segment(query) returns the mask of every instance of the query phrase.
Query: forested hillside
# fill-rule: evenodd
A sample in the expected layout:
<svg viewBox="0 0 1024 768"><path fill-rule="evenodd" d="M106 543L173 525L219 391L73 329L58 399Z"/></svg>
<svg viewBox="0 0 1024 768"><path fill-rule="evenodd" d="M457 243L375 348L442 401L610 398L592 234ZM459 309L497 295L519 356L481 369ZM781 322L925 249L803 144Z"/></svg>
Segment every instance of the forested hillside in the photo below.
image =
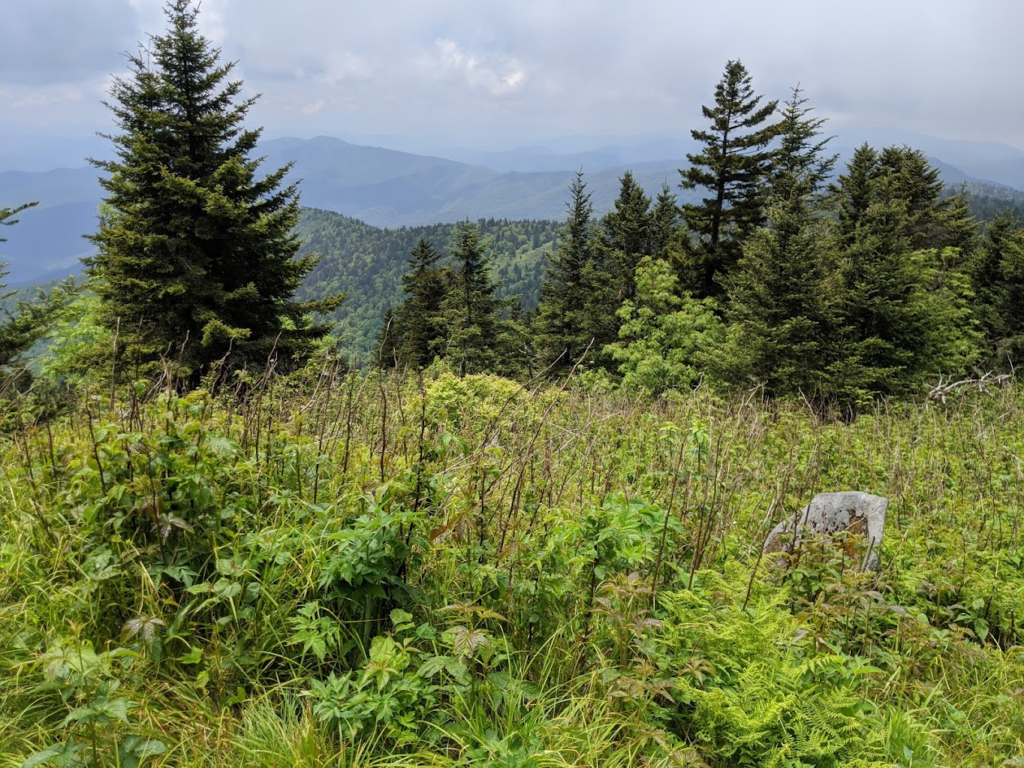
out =
<svg viewBox="0 0 1024 768"><path fill-rule="evenodd" d="M324 258L311 272L300 292L301 296L317 297L340 291L346 292L346 300L335 314L345 349L369 359L373 358L385 314L402 300L402 277L408 270L411 250L422 237L443 253L451 242L455 225L448 224L394 229L380 229L330 211L303 209L296 231L303 242L302 253L320 253ZM550 221L512 221L491 219L478 222L477 226L492 258L492 274L502 284L499 293L502 297L521 297L522 305L528 309L536 306L547 257L555 245L560 224Z"/></svg>
<svg viewBox="0 0 1024 768"><path fill-rule="evenodd" d="M608 166L595 162L581 166L576 156L557 156L548 161L559 168L544 172L507 171L500 173L440 159L347 144L339 140L322 137L308 140L276 139L259 146L270 164L295 163L290 179L301 180L301 201L303 206L337 212L385 229L469 220L563 220L572 175L581 167L585 170L595 212L601 216L613 208L621 175L628 169L648 195L655 196L665 182L677 192L680 202L696 202L695 193L678 189L678 169L687 163L683 156ZM40 205L22 220L17 239L0 248L0 259L8 262L12 282L21 284L65 277L80 270L78 258L93 252L84 236L95 233L102 194L95 168L81 168L32 173L0 171L0 199L7 201L38 200ZM951 192L964 186L968 195L980 203L976 213L989 217L1005 207L1024 211L1024 192L1012 187L976 180L947 163L935 160L940 176ZM837 149L844 161L852 157L853 150Z"/></svg>
<svg viewBox="0 0 1024 768"><path fill-rule="evenodd" d="M982 224L989 222L1001 215L1006 215L1024 225L1024 194L1010 188L997 185L981 183L968 183L962 187L969 200L971 213ZM961 187L951 183L947 188L947 194L953 194L959 191Z"/></svg>

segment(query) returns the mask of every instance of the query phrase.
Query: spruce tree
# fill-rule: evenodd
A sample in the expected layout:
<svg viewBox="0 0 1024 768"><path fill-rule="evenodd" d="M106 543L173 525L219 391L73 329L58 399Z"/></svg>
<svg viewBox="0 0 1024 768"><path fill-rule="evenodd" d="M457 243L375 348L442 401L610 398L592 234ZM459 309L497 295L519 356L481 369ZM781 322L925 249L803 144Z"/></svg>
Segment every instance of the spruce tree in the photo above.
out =
<svg viewBox="0 0 1024 768"><path fill-rule="evenodd" d="M900 197L898 185L884 173L865 174L865 167L855 155L848 174L840 178L840 200L851 203L846 209L848 216L839 220L840 243L839 256L843 265L841 295L839 306L844 344L842 355L846 363L845 376L851 388L856 387L866 394L895 394L907 391L917 384L929 366L929 321L923 276L924 264L911 248L908 236L907 202ZM847 180L853 185L848 192L843 188Z"/></svg>
<svg viewBox="0 0 1024 768"><path fill-rule="evenodd" d="M878 198L879 190L885 187L890 198L899 201L904 209L901 226L901 235L912 250L958 248L965 258L973 251L978 226L971 216L969 206L962 194L943 198L943 186L937 169L932 167L923 153L908 147L886 147L880 153L866 144L856 150L847 170L831 188L837 207L838 232L843 245L850 245L857 240L856 229L864 223L868 209Z"/></svg>
<svg viewBox="0 0 1024 768"><path fill-rule="evenodd" d="M996 341L996 352L999 360L1012 369L1019 366L1024 357L1024 230L1019 230L1005 243L1000 266L1001 284L997 293L996 307L998 319L998 337Z"/></svg>
<svg viewBox="0 0 1024 768"><path fill-rule="evenodd" d="M14 367L24 371L24 367L19 365L19 360L38 340L42 338L59 318L74 296L74 287L71 281L64 282L52 289L49 294L38 293L34 301L15 300L17 291L3 292L6 286L1 280L8 274L5 263L0 263L0 353L0 385L11 377ZM19 222L15 216L37 204L33 202L12 208L0 208L0 226L11 226ZM0 243L6 242L6 238L0 236Z"/></svg>
<svg viewBox="0 0 1024 768"><path fill-rule="evenodd" d="M840 175L836 183L830 187L836 214L836 232L840 247L848 247L857 241L858 230L866 220L868 210L874 199L875 181L880 175L877 152L866 143L857 148L847 166L846 173Z"/></svg>
<svg viewBox="0 0 1024 768"><path fill-rule="evenodd" d="M683 219L695 240L688 255L694 292L700 297L717 296L723 292L722 280L739 258L744 239L764 222L765 183L772 166L773 153L768 147L779 131L776 124L768 122L776 110L777 101L761 102L763 97L754 93L750 75L741 61L727 61L724 73L715 90L715 106L702 108L704 117L710 121L709 130L692 130L692 137L705 146L701 154L687 154L691 166L680 171L683 189L705 189L710 194L698 204L687 204L682 207Z"/></svg>
<svg viewBox="0 0 1024 768"><path fill-rule="evenodd" d="M452 281L444 299L443 314L447 330L445 355L461 375L494 370L498 365L503 331L500 313L512 303L500 300L496 296L499 284L491 280L488 258L486 254L488 244L481 240L479 229L467 221L456 226L449 249L453 264Z"/></svg>
<svg viewBox="0 0 1024 768"><path fill-rule="evenodd" d="M106 174L100 181L107 194L94 242L99 252L85 263L102 304L102 322L117 330L133 364L167 356L181 361L193 378L230 352L230 366L263 365L273 350L284 365L303 358L330 328L310 320L311 313L331 311L341 303L340 295L313 302L294 302L294 293L317 260L312 256L296 258L300 244L293 232L299 210L296 185L284 185L287 166L258 179L259 159L251 157L261 133L242 126L254 99L241 97L242 81L229 80L234 64L220 62L220 51L198 32L197 9L190 0L172 0L166 5L167 33L151 38L151 50L129 57L130 76L115 80L108 105L121 132L110 136L117 158L93 163Z"/></svg>
<svg viewBox="0 0 1024 768"><path fill-rule="evenodd" d="M620 191L612 210L606 214L602 221L611 262L616 291L616 298L619 303L634 296L636 291L635 272L641 259L652 252L652 221L650 209L651 201L636 182L631 172L627 170L620 179Z"/></svg>
<svg viewBox="0 0 1024 768"><path fill-rule="evenodd" d="M784 105L778 125L779 145L773 157L769 191L771 196L778 200L791 198L795 195L816 198L830 176L838 159L838 154L826 154L827 146L832 137L822 137L821 129L826 122L824 118L811 117L813 109L806 106L807 102L799 85L792 89L791 97ZM817 200L808 199L813 205Z"/></svg>
<svg viewBox="0 0 1024 768"><path fill-rule="evenodd" d="M595 234L592 218L593 209L582 173L578 171L570 185L570 198L567 204L567 220L561 231L556 250L551 256L542 285L541 299L534 326L541 365L573 365L589 347L595 351L600 349L596 344L610 338L614 327L614 309L611 317L601 309L608 303L612 289L610 272L598 260L603 254Z"/></svg>
<svg viewBox="0 0 1024 768"><path fill-rule="evenodd" d="M669 257L669 252L679 232L679 208L677 199L675 195L667 184L663 184L662 188L655 200L651 213L651 241L650 248L652 256L665 259Z"/></svg>
<svg viewBox="0 0 1024 768"><path fill-rule="evenodd" d="M845 378L866 394L901 393L921 385L925 377L958 372L976 358L978 336L969 307L971 291L965 265L966 257L958 248L970 247L975 225L961 204L942 200L938 175L920 152L907 148L888 148L879 153L865 144L856 150L846 172L831 189L836 212L836 240L842 271L840 310L844 341Z"/></svg>
<svg viewBox="0 0 1024 768"><path fill-rule="evenodd" d="M1009 362L1018 365L1024 351L1024 231L1010 215L1003 214L996 217L988 226L981 244L973 256L970 265L971 281L975 296L975 310L984 338L986 361L994 365L1006 366Z"/></svg>
<svg viewBox="0 0 1024 768"><path fill-rule="evenodd" d="M824 119L812 118L798 87L782 113L780 141L772 169L767 226L758 229L744 245L742 257L727 282L730 301L727 317L731 324L728 343L718 361L719 374L739 385L757 380L772 395L798 392L815 399L834 397L834 383L829 375L836 353L836 266L819 193L836 159L824 153L829 139L820 137Z"/></svg>
<svg viewBox="0 0 1024 768"><path fill-rule="evenodd" d="M880 175L888 179L893 195L904 203L905 214L903 233L912 249L917 249L942 246L938 207L943 187L938 169L931 167L922 152L905 147L886 147L880 153L878 159Z"/></svg>
<svg viewBox="0 0 1024 768"><path fill-rule="evenodd" d="M450 279L447 269L437 266L442 254L425 238L420 238L410 253L409 271L401 277L406 298L402 304L385 318L382 346L388 348L381 361L385 364L409 365L419 369L426 368L443 350L445 335L443 306Z"/></svg>

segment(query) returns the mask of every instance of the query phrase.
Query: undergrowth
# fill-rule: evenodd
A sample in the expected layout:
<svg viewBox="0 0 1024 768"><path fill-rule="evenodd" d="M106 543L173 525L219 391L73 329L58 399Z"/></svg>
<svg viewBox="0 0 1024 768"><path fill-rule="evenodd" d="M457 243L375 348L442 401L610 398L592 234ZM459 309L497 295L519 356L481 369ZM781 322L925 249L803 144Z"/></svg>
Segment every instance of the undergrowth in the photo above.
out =
<svg viewBox="0 0 1024 768"><path fill-rule="evenodd" d="M1010 766L1024 750L1024 551L1019 524L1024 504L1024 390L1014 388L937 403L882 405L851 420L827 419L796 404L720 400L704 390L652 402L595 392L573 381L525 387L491 376L357 374L331 367L290 378L263 377L185 394L145 382L80 391L60 402L27 392L6 403L0 451L0 766L638 766ZM879 572L861 575L844 546L810 545L787 567L759 555L767 530L823 490L865 490L891 499Z"/></svg>

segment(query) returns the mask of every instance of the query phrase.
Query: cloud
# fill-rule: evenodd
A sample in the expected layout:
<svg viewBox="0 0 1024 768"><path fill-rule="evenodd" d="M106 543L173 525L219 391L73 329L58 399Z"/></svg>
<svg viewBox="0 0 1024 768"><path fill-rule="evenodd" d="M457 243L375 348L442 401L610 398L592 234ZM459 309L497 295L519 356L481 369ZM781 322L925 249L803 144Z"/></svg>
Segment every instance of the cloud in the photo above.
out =
<svg viewBox="0 0 1024 768"><path fill-rule="evenodd" d="M455 41L448 39L439 39L435 41L434 56L438 72L443 76L455 76L462 79L469 88L483 90L494 96L510 95L521 91L526 82L526 71L518 61L511 57L493 54L483 55L470 51L464 51Z"/></svg>
<svg viewBox="0 0 1024 768"><path fill-rule="evenodd" d="M753 75L754 89L768 98L786 98L790 87L801 82L812 106L835 124L887 125L948 137L999 140L1024 146L1024 47L1018 43L1024 17L1022 0L861 0L858 4L797 0L733 0L717 6L692 0L431 0L377 0L372 4L324 0L202 0L200 26L238 67L248 93L263 93L253 114L270 132L309 135L323 133L428 135L468 143L519 144L565 134L603 135L665 131L683 136L702 121L700 106L709 103L727 58L741 58ZM86 83L125 67L121 53L164 27L163 0L31 0L5 7L0 42L0 105L25 96L22 89ZM32 120L52 120L63 107L67 122L83 122L91 90L81 101L47 105ZM16 116L0 115L0 121L28 118L28 104Z"/></svg>
<svg viewBox="0 0 1024 768"><path fill-rule="evenodd" d="M342 52L332 51L326 57L321 69L315 76L316 81L334 86L346 81L359 80L368 80L376 67L366 58L347 51Z"/></svg>
<svg viewBox="0 0 1024 768"><path fill-rule="evenodd" d="M136 12L129 0L33 0L5 7L0 22L0 81L7 83L40 84L86 80L123 67L123 51L134 50L139 37Z"/></svg>
<svg viewBox="0 0 1024 768"><path fill-rule="evenodd" d="M311 116L316 114L322 110L327 105L327 101L324 99L318 99L316 102L309 104L302 108L303 114Z"/></svg>
<svg viewBox="0 0 1024 768"><path fill-rule="evenodd" d="M49 107L66 103L82 101L85 95L85 89L71 85L62 84L39 88L25 89L12 101L12 107Z"/></svg>

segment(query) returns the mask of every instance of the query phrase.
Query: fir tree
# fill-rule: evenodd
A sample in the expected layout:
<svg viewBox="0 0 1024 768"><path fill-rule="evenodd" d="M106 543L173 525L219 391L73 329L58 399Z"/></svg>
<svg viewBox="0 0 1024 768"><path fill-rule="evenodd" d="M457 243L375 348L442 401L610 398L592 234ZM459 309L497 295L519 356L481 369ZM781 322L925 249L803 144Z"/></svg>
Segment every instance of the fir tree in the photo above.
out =
<svg viewBox="0 0 1024 768"><path fill-rule="evenodd" d="M941 199L937 174L920 152L906 148L888 148L880 153L863 144L855 153L846 172L831 189L836 212L836 239L842 267L840 310L844 340L843 353L846 380L866 394L906 392L921 384L924 376L958 372L977 356L977 334L969 308L971 290L964 269L965 256L952 244L970 243L974 224L962 207Z"/></svg>
<svg viewBox="0 0 1024 768"><path fill-rule="evenodd" d="M938 169L931 166L923 153L908 147L885 147L878 156L879 175L887 179L893 196L903 202L904 212L903 235L912 249L945 247L944 233L940 203L943 186Z"/></svg>
<svg viewBox="0 0 1024 768"><path fill-rule="evenodd" d="M938 170L932 167L922 152L906 147L888 147L879 152L864 144L856 150L846 172L832 188L837 208L839 237L845 246L857 241L856 228L863 223L869 207L878 199L879 191L885 188L890 199L898 200L904 209L901 226L901 235L912 250L958 247L966 258L974 246L978 226L971 216L969 205L962 194L943 198L943 187Z"/></svg>
<svg viewBox="0 0 1024 768"><path fill-rule="evenodd" d="M443 313L447 330L446 356L461 375L494 370L498 365L503 331L500 313L511 304L510 300L500 301L496 296L499 284L491 280L488 259L485 253L488 245L481 240L478 228L467 221L456 227L449 250L453 263L452 281L444 300Z"/></svg>
<svg viewBox="0 0 1024 768"><path fill-rule="evenodd" d="M997 328L996 352L999 359L1006 362L1011 368L1019 366L1024 356L1024 230L1019 230L1005 243L1000 264L1001 282L996 297L996 308L999 321Z"/></svg>
<svg viewBox="0 0 1024 768"><path fill-rule="evenodd" d="M878 153L866 143L856 149L847 167L847 172L840 175L837 181L831 188L832 197L836 212L836 231L840 247L849 247L857 240L859 227L866 221L868 210L874 198L875 182L879 175Z"/></svg>
<svg viewBox="0 0 1024 768"><path fill-rule="evenodd" d="M613 276L616 286L617 302L633 297L636 290L635 271L643 256L651 254L652 221L650 211L651 201L636 182L631 172L627 170L620 179L620 191L611 211L605 215L602 222L613 269Z"/></svg>
<svg viewBox="0 0 1024 768"><path fill-rule="evenodd" d="M985 346L985 356L990 363L1004 365L1010 362L1018 364L1024 350L1024 232L1010 216L1004 214L996 217L988 226L981 244L973 256L970 265L971 281L975 296L975 313L983 334Z"/></svg>
<svg viewBox="0 0 1024 768"><path fill-rule="evenodd" d="M582 172L578 172L570 185L570 198L567 204L567 219L559 238L556 251L552 254L542 286L541 300L534 325L541 364L546 366L557 362L561 365L573 365L589 347L594 349L595 336L607 337L611 332L603 326L613 326L614 316L609 318L598 308L605 305L612 290L609 271L597 263L601 251L596 239L592 219L593 209Z"/></svg>
<svg viewBox="0 0 1024 768"><path fill-rule="evenodd" d="M687 156L691 166L680 171L683 189L704 189L711 193L698 204L685 204L681 211L690 232L696 239L688 256L693 274L693 288L699 297L716 296L723 292L722 279L739 258L743 240L764 221L765 183L771 168L773 153L768 147L777 134L777 125L767 122L777 108L776 100L761 104L762 96L754 94L749 73L739 60L727 62L723 76L715 88L715 106L702 108L704 117L711 122L709 130L694 130L691 137L705 145L701 154Z"/></svg>
<svg viewBox="0 0 1024 768"><path fill-rule="evenodd" d="M437 266L441 255L430 242L421 237L410 253L410 270L401 278L406 298L400 307L385 318L383 346L389 351L382 357L385 364L410 365L421 370L429 365L443 350L445 336L443 306L450 278L447 274L449 270Z"/></svg>
<svg viewBox="0 0 1024 768"><path fill-rule="evenodd" d="M651 214L651 235L650 250L652 256L664 259L669 257L669 252L679 233L679 208L677 199L675 195L667 184L663 184L662 188L655 200Z"/></svg>
<svg viewBox="0 0 1024 768"><path fill-rule="evenodd" d="M40 339L46 334L67 307L74 295L74 286L70 280L57 286L48 294L39 293L34 302L15 300L16 291L4 293L5 284L0 282L0 301L4 305L0 312L0 384L12 377L12 368L18 367L20 358ZM0 208L0 226L12 226L18 222L15 216L37 204L33 202L12 208ZM8 274L5 263L0 263L0 281ZM0 243L6 242L6 238L0 237ZM10 305L13 301L13 311Z"/></svg>
<svg viewBox="0 0 1024 768"><path fill-rule="evenodd" d="M102 321L109 327L118 327L122 346L128 341L133 362L151 360L170 354L195 376L230 352L230 365L264 364L273 350L285 364L303 357L330 328L310 321L310 313L331 311L341 303L340 295L314 302L294 302L294 293L317 260L312 256L295 258L300 245L292 231L298 216L297 188L283 185L288 166L257 179L259 159L250 158L261 132L242 127L254 99L240 98L242 82L229 80L234 64L220 62L220 53L197 30L197 10L189 0L171 0L166 7L167 34L151 38L151 50L129 58L131 76L114 81L109 104L121 133L111 136L117 159L93 163L108 175L100 180L107 194L98 233L91 238L99 252L86 263L102 305Z"/></svg>
<svg viewBox="0 0 1024 768"><path fill-rule="evenodd" d="M810 115L812 108L806 107L807 99L803 97L802 90L798 85L792 89L791 98L785 103L777 129L779 134L779 145L773 158L770 193L776 200L790 199L795 195L799 197L817 196L831 174L838 159L838 154L826 155L827 146L832 137L822 137L821 129L826 121L822 118L815 118Z"/></svg>
<svg viewBox="0 0 1024 768"><path fill-rule="evenodd" d="M910 246L907 236L906 202L899 197L896 185L884 175L877 175L869 183L869 205L857 212L856 225L848 234L839 255L843 264L840 309L844 339L845 378L850 385L870 394L893 394L907 391L919 381L922 373L928 366L928 318L924 292L923 265Z"/></svg>
<svg viewBox="0 0 1024 768"><path fill-rule="evenodd" d="M835 359L836 335L835 293L837 288L835 261L818 194L836 159L824 154L829 138L820 138L824 120L812 117L797 87L782 114L780 143L773 164L767 226L757 230L745 244L741 260L727 282L730 300L727 316L731 324L728 343L717 364L725 378L741 384L751 380L761 383L769 395L799 392L814 398L834 396L828 370Z"/></svg>

